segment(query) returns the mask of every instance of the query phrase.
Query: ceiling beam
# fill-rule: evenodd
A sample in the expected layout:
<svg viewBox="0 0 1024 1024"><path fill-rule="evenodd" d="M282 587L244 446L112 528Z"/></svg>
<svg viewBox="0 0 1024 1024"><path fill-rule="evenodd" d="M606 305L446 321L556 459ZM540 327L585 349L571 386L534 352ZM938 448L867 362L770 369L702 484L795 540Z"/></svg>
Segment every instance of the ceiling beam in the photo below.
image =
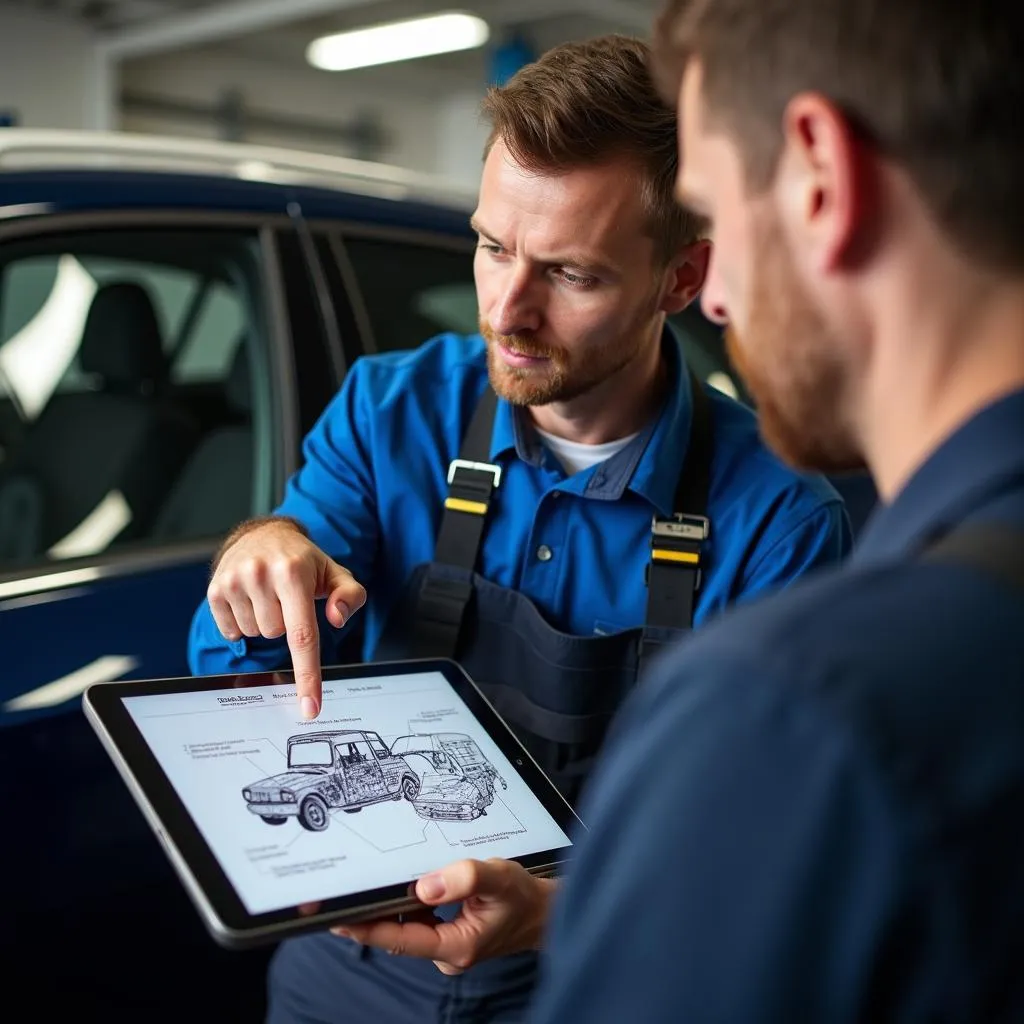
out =
<svg viewBox="0 0 1024 1024"><path fill-rule="evenodd" d="M101 34L98 43L101 53L110 60L119 61L151 55L188 47L208 44L297 21L373 4L378 0L226 0L221 3L189 13L165 17L148 24Z"/></svg>
<svg viewBox="0 0 1024 1024"><path fill-rule="evenodd" d="M116 62L221 41L302 20L372 5L379 0L224 0L214 5L183 14L168 15L147 23L109 31L100 35L98 45L102 55ZM513 4L484 2L482 12L495 24L525 24L534 19L573 15L599 17L617 24L626 30L645 36L651 31L652 14L625 0L521 0Z"/></svg>

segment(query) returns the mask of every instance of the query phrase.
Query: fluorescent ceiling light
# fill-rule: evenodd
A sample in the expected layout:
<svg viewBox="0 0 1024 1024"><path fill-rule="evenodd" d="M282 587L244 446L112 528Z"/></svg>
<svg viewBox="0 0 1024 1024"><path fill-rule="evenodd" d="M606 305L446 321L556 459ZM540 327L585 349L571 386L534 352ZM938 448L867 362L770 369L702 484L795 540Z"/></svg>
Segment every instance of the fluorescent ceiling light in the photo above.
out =
<svg viewBox="0 0 1024 1024"><path fill-rule="evenodd" d="M310 64L323 70L338 71L417 58L482 46L489 38L489 27L485 21L472 15L461 13L445 13L425 17L400 21L323 37L315 40L308 47L306 57Z"/></svg>

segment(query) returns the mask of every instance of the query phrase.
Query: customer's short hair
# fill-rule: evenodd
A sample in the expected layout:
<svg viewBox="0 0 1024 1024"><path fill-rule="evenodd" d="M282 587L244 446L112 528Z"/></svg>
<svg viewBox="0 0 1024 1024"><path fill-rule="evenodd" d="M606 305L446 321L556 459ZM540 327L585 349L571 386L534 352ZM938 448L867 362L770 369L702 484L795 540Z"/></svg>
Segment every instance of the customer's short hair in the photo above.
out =
<svg viewBox="0 0 1024 1024"><path fill-rule="evenodd" d="M818 92L834 103L857 133L905 171L944 232L961 251L997 270L1024 270L1024 9L1019 0L667 0L656 26L653 53L654 78L665 102L677 102L684 67L691 58L700 62L705 113L711 124L728 131L740 149L749 190L762 191L774 177L782 142L781 128L786 104L799 92Z"/></svg>
<svg viewBox="0 0 1024 1024"><path fill-rule="evenodd" d="M704 224L673 200L678 163L676 112L673 104L666 103L657 92L650 71L650 49L643 40L621 35L609 35L588 41L559 45L543 54L538 60L523 67L502 86L491 86L484 99L483 112L492 127L484 155L499 138L519 164L528 168L558 172L600 163L620 156L637 160L643 201L649 220L647 230L655 240L659 257L667 259L702 236Z"/></svg>

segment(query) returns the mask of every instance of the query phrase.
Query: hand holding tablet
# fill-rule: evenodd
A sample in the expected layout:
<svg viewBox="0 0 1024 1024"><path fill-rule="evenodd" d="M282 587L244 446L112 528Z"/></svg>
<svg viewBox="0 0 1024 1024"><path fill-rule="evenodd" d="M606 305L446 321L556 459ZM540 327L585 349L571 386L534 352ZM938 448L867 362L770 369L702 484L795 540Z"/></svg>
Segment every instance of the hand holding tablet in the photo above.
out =
<svg viewBox="0 0 1024 1024"><path fill-rule="evenodd" d="M213 937L225 947L240 948L275 941L289 934L376 918L424 906L410 894L410 883L458 861L515 861L517 871L543 877L555 873L571 853L571 832L582 823L465 673L452 661L430 659L324 669L322 714L310 722L301 717L292 672L103 683L88 688L82 701L88 717L157 835Z"/></svg>
<svg viewBox="0 0 1024 1024"><path fill-rule="evenodd" d="M444 974L457 974L484 959L538 949L547 922L549 905L557 883L551 879L533 876L513 860L462 860L421 878L415 885L415 895L427 906L423 911L404 914L397 919L354 924L331 929L338 934L392 953L432 959ZM440 920L430 908L459 901L459 914L452 920Z"/></svg>

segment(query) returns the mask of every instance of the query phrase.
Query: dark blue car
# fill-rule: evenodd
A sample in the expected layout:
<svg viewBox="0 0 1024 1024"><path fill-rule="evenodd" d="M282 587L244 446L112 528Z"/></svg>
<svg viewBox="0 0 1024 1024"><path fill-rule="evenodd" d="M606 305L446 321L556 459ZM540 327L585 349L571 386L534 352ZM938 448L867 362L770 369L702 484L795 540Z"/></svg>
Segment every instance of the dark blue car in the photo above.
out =
<svg viewBox="0 0 1024 1024"><path fill-rule="evenodd" d="M0 873L6 884L0 930L6 992L23 985L40 1020L65 1010L102 1012L107 1020L260 1020L265 953L225 953L210 942L157 845L80 713L81 690L98 680L186 675L185 640L190 617L205 591L210 557L226 530L248 516L270 511L299 460L301 440L360 354L416 345L443 330L474 332L477 321L468 220L475 198L406 172L348 161L230 144L4 129L0 135L0 629L4 659L0 677L0 774L5 812ZM694 309L677 322L692 367L724 390L738 392L716 331Z"/></svg>

